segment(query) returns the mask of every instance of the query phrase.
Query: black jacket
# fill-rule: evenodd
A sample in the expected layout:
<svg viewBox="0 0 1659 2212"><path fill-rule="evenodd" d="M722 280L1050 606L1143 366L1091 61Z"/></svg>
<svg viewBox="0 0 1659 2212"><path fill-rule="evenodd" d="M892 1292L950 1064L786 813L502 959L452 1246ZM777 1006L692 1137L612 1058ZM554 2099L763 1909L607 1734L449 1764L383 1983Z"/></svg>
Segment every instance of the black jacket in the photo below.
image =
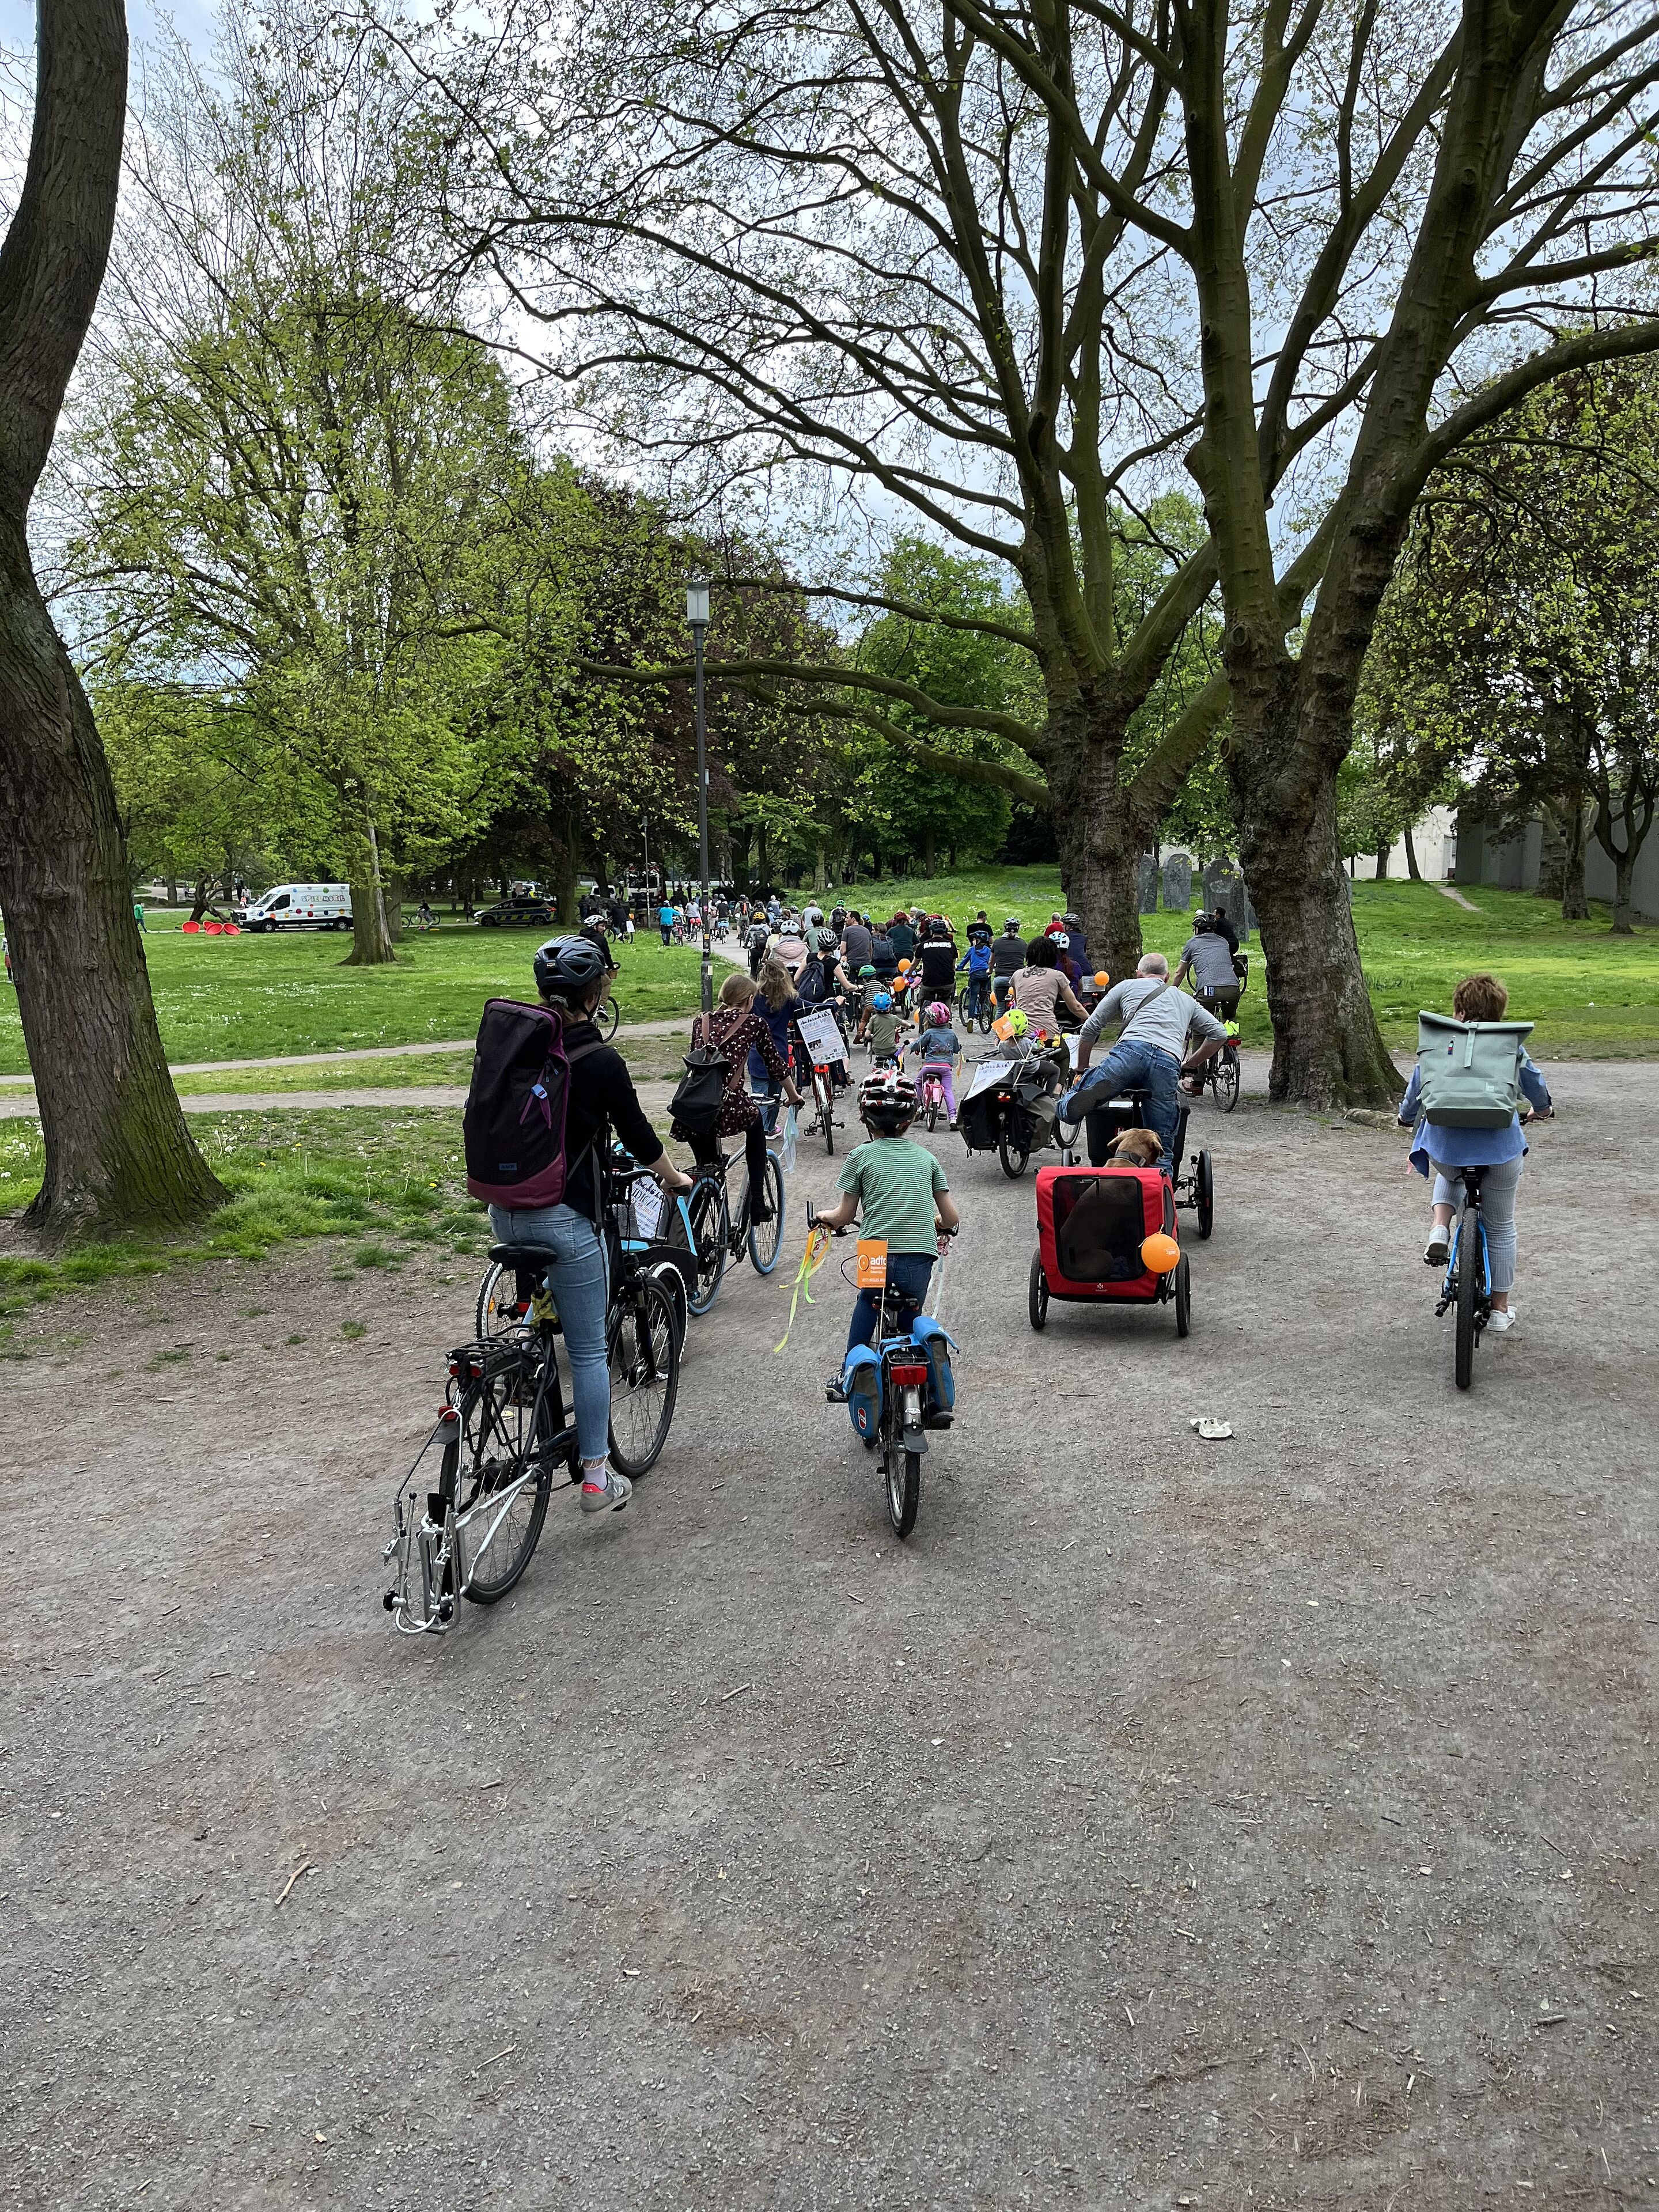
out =
<svg viewBox="0 0 1659 2212"><path fill-rule="evenodd" d="M655 1163L665 1150L661 1140L641 1109L625 1060L613 1047L599 1043L598 1030L591 1021L583 1020L566 1025L563 1040L568 1054L593 1045L571 1067L566 1128L567 1179L563 1202L592 1219L597 1214L593 1148L608 1127L643 1166Z"/></svg>

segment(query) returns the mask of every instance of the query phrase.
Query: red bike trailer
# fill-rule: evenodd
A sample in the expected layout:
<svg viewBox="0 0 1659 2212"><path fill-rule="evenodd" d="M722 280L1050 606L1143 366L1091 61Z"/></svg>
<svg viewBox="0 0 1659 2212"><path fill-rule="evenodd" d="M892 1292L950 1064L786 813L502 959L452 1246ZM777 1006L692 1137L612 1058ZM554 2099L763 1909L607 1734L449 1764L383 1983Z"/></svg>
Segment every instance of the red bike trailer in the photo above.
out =
<svg viewBox="0 0 1659 2212"><path fill-rule="evenodd" d="M1176 1233L1176 1199L1169 1181L1158 1170L1123 1164L1101 1167L1049 1166L1039 1170L1036 1181L1039 1244L1031 1261L1028 1312L1034 1330L1045 1327L1050 1301L1133 1304L1174 1301L1178 1336L1185 1338L1190 1328L1189 1264L1183 1252L1174 1269L1162 1274L1148 1269L1140 1254L1144 1240L1160 1232L1174 1240Z"/></svg>

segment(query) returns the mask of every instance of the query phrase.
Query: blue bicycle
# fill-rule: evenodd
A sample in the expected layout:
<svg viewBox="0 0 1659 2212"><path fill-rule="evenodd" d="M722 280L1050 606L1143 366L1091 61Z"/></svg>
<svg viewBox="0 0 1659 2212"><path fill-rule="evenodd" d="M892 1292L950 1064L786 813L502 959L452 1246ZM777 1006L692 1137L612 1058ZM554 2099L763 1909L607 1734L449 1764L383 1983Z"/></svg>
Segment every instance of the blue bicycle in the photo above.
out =
<svg viewBox="0 0 1659 2212"><path fill-rule="evenodd" d="M954 1380L949 1355L957 1346L938 1318L922 1312L921 1302L884 1287L874 1343L854 1347L846 1356L840 1375L826 1386L827 1399L846 1404L855 1431L867 1450L878 1452L888 1515L894 1533L902 1539L912 1533L919 1510L921 1457L927 1450L927 1431L951 1427L954 1413ZM850 1224L830 1231L838 1239L853 1232ZM815 1213L808 1207L808 1229L814 1225Z"/></svg>
<svg viewBox="0 0 1659 2212"><path fill-rule="evenodd" d="M1465 1197L1449 1247L1447 1267L1436 1310L1438 1317L1452 1308L1455 1314L1454 1372L1456 1388L1466 1390L1472 1385L1474 1352L1486 1327L1492 1310L1492 1282L1486 1230L1480 1209L1481 1165L1471 1165L1461 1169Z"/></svg>

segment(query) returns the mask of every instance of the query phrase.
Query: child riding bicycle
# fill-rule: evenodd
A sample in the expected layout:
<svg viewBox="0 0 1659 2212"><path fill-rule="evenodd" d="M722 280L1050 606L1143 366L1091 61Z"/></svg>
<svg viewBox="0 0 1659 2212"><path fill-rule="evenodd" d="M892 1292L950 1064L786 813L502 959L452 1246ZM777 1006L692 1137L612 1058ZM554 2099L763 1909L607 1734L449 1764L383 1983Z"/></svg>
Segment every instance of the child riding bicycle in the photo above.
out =
<svg viewBox="0 0 1659 2212"><path fill-rule="evenodd" d="M832 1230L846 1227L862 1211L862 1235L886 1243L885 1295L920 1305L926 1298L941 1234L955 1233L960 1216L950 1196L945 1169L931 1152L906 1136L917 1109L915 1086L895 1070L867 1076L859 1092L859 1109L870 1139L849 1154L838 1183L842 1195L836 1207L816 1216L818 1222ZM850 1319L847 1351L872 1343L878 1328L884 1291L861 1289Z"/></svg>
<svg viewBox="0 0 1659 2212"><path fill-rule="evenodd" d="M939 1079L950 1125L955 1127L957 1110L954 1079L961 1066L962 1046L951 1024L951 1009L943 1002L935 1000L924 1009L922 1028L914 1047L919 1081L931 1075Z"/></svg>

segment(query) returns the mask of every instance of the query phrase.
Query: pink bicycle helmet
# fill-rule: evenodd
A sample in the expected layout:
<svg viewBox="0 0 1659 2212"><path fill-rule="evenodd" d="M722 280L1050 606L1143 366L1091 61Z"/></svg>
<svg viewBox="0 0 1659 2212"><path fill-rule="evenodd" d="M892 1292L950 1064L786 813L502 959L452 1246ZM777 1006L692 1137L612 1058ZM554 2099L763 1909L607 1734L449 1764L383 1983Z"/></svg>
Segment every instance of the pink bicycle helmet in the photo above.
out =
<svg viewBox="0 0 1659 2212"><path fill-rule="evenodd" d="M951 1009L943 1002L935 1000L928 1005L924 1012L928 1027L945 1028L949 1026L951 1017Z"/></svg>

